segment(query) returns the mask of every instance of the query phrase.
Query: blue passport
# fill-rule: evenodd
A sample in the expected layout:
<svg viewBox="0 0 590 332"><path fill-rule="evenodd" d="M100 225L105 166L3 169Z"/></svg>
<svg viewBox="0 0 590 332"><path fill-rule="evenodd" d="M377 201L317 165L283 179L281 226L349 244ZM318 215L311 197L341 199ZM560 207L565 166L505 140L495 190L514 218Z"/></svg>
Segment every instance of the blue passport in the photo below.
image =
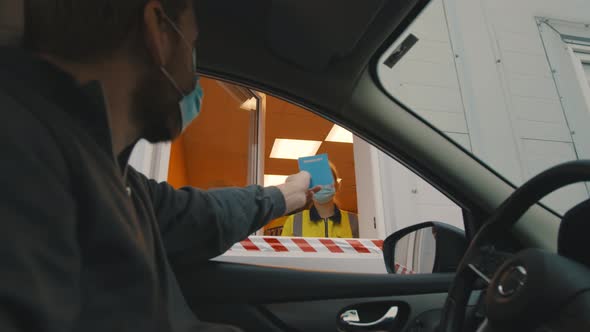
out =
<svg viewBox="0 0 590 332"><path fill-rule="evenodd" d="M310 173L311 177L310 188L320 185L334 185L334 180L333 175L330 168L327 154L322 154L320 155L300 158L298 159L299 167L300 171L306 171Z"/></svg>

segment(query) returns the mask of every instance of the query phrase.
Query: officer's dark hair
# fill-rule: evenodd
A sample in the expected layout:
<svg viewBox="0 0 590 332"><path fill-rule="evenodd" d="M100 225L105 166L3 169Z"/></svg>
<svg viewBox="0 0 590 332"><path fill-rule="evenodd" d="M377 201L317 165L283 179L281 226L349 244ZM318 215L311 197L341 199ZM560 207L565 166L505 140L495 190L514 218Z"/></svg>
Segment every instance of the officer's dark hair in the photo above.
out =
<svg viewBox="0 0 590 332"><path fill-rule="evenodd" d="M149 0L26 0L26 19L25 46L28 50L39 53L46 53L76 63L84 63L99 60L127 47L132 53L139 54L144 51L142 33L143 11ZM159 0L168 16L176 23L182 12L187 9L191 0Z"/></svg>

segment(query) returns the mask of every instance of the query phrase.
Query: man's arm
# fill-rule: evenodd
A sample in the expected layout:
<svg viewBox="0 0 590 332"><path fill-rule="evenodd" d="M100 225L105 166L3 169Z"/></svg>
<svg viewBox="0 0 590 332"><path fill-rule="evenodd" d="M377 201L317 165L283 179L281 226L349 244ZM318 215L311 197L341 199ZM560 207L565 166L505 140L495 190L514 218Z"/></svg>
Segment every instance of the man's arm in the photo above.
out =
<svg viewBox="0 0 590 332"><path fill-rule="evenodd" d="M251 186L243 188L225 188L206 191L188 187L177 190L166 183L158 183L152 180L147 180L144 176L140 175L148 185L158 220L164 244L169 255L186 257L193 261L200 261L209 259L224 253L235 243L242 240L271 221L304 205L308 198L308 187L310 178L308 173L301 173L292 177L284 184L277 187L263 188L259 186Z"/></svg>
<svg viewBox="0 0 590 332"><path fill-rule="evenodd" d="M0 124L0 151L3 155L0 165L0 220L2 227L0 234L0 331L38 331L47 332L72 330L79 308L79 274L81 265L78 248L75 203L70 192L66 170L61 154L48 133L30 114L0 92L0 113L4 119Z"/></svg>

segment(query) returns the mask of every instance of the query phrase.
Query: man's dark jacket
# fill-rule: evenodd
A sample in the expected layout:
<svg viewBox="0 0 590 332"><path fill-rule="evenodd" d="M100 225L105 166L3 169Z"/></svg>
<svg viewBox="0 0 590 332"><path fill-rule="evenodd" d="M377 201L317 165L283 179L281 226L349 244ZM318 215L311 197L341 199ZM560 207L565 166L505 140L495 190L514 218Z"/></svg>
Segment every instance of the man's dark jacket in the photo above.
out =
<svg viewBox="0 0 590 332"><path fill-rule="evenodd" d="M82 86L62 71L22 51L0 48L0 184L0 196L0 331L86 331L194 331L199 326L187 306L168 261L176 258L197 263L215 257L265 224L285 212L284 198L278 189L253 186L242 189L226 189L203 191L192 188L176 190L167 184L153 182L126 165L130 149L117 157L113 151L105 101L100 85L96 82Z"/></svg>

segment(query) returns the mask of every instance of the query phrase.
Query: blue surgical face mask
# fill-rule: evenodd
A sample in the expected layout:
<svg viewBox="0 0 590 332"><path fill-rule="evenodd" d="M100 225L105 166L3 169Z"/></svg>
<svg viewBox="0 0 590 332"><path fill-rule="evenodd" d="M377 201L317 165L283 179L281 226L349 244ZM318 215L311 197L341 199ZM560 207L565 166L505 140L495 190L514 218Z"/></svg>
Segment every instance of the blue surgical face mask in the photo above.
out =
<svg viewBox="0 0 590 332"><path fill-rule="evenodd" d="M199 77L197 75L195 84L195 88L192 92L185 96L180 100L179 105L181 115L182 127L182 131L184 131L192 121L196 119L200 113L202 104L203 96L204 93L199 81Z"/></svg>
<svg viewBox="0 0 590 332"><path fill-rule="evenodd" d="M202 87L200 84L200 79L196 72L197 65L196 60L196 50L191 45L174 23L170 20L168 16L164 14L164 17L178 34L192 52L192 57L193 73L195 73L195 89L186 95L167 70L163 67L160 68L163 73L180 94L182 98L179 102L179 107L182 126L181 130L184 131L192 121L196 119L200 113L204 94Z"/></svg>
<svg viewBox="0 0 590 332"><path fill-rule="evenodd" d="M322 189L316 193L314 193L313 197L316 202L320 204L325 204L329 202L334 198L335 194L335 192L334 185L325 185L327 186L322 186Z"/></svg>

